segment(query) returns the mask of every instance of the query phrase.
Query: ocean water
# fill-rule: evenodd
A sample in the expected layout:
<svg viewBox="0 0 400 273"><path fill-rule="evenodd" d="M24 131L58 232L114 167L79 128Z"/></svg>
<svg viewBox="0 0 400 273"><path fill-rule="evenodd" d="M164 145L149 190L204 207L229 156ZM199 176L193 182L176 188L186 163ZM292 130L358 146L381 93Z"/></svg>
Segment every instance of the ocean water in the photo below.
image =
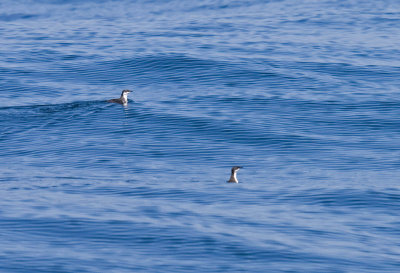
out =
<svg viewBox="0 0 400 273"><path fill-rule="evenodd" d="M2 0L0 7L0 272L400 272L400 2L396 0L306 1L283 0L191 1L118 1ZM128 106L106 103L107 99L119 97L122 89L133 89ZM245 166L238 174L239 184L226 183L233 165Z"/></svg>

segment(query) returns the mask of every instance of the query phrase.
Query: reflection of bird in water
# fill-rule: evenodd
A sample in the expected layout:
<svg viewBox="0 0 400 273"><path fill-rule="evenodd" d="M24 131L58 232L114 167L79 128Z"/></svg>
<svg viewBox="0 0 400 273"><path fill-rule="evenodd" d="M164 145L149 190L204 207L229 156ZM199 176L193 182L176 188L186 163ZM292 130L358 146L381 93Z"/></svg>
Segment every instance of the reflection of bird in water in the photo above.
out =
<svg viewBox="0 0 400 273"><path fill-rule="evenodd" d="M117 103L125 105L128 103L128 94L133 91L129 90L123 90L121 94L121 97L117 99L113 99L106 101L112 103Z"/></svg>
<svg viewBox="0 0 400 273"><path fill-rule="evenodd" d="M228 182L233 183L238 183L237 177L236 175L237 171L241 168L244 168L239 166L235 166L233 167L232 167L231 171L231 175L229 180L228 181Z"/></svg>

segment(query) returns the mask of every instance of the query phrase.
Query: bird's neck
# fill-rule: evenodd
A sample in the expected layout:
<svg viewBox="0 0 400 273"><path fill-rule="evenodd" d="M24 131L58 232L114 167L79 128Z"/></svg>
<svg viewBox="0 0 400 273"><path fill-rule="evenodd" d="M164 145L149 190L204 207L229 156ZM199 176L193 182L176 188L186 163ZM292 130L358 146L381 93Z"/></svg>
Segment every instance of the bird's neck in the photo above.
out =
<svg viewBox="0 0 400 273"><path fill-rule="evenodd" d="M121 98L119 99L121 99L123 103L127 103L128 101L128 93L123 93L122 95L121 93Z"/></svg>
<svg viewBox="0 0 400 273"><path fill-rule="evenodd" d="M230 180L229 178L229 182L233 182L238 183L237 177L236 176L236 172L232 172L231 175Z"/></svg>

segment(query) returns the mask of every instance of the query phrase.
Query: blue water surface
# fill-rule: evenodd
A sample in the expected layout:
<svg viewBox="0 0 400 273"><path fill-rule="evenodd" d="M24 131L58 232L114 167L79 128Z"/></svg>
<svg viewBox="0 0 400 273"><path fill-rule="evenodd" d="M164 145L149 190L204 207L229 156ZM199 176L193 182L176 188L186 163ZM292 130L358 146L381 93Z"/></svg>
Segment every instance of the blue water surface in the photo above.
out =
<svg viewBox="0 0 400 273"><path fill-rule="evenodd" d="M400 2L396 0L312 1L279 0L195 1L111 1L3 0L0 4L0 272L400 272L400 29ZM106 100L118 97L123 89L132 89L129 105L110 104ZM226 183L233 165L245 166L238 174L239 184Z"/></svg>

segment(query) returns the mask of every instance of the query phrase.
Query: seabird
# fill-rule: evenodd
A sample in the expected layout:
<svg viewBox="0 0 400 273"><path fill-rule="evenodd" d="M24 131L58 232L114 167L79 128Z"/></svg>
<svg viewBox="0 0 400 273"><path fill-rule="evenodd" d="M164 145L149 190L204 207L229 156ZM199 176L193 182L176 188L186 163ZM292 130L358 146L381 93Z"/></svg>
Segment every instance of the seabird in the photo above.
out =
<svg viewBox="0 0 400 273"><path fill-rule="evenodd" d="M121 97L117 99L113 99L106 101L112 103L117 103L125 105L128 103L128 94L133 91L129 90L123 90L121 94Z"/></svg>
<svg viewBox="0 0 400 273"><path fill-rule="evenodd" d="M239 166L235 166L233 167L232 167L231 171L231 175L229 180L226 182L234 183L238 183L238 181L236 175L237 171L241 168L244 168Z"/></svg>

